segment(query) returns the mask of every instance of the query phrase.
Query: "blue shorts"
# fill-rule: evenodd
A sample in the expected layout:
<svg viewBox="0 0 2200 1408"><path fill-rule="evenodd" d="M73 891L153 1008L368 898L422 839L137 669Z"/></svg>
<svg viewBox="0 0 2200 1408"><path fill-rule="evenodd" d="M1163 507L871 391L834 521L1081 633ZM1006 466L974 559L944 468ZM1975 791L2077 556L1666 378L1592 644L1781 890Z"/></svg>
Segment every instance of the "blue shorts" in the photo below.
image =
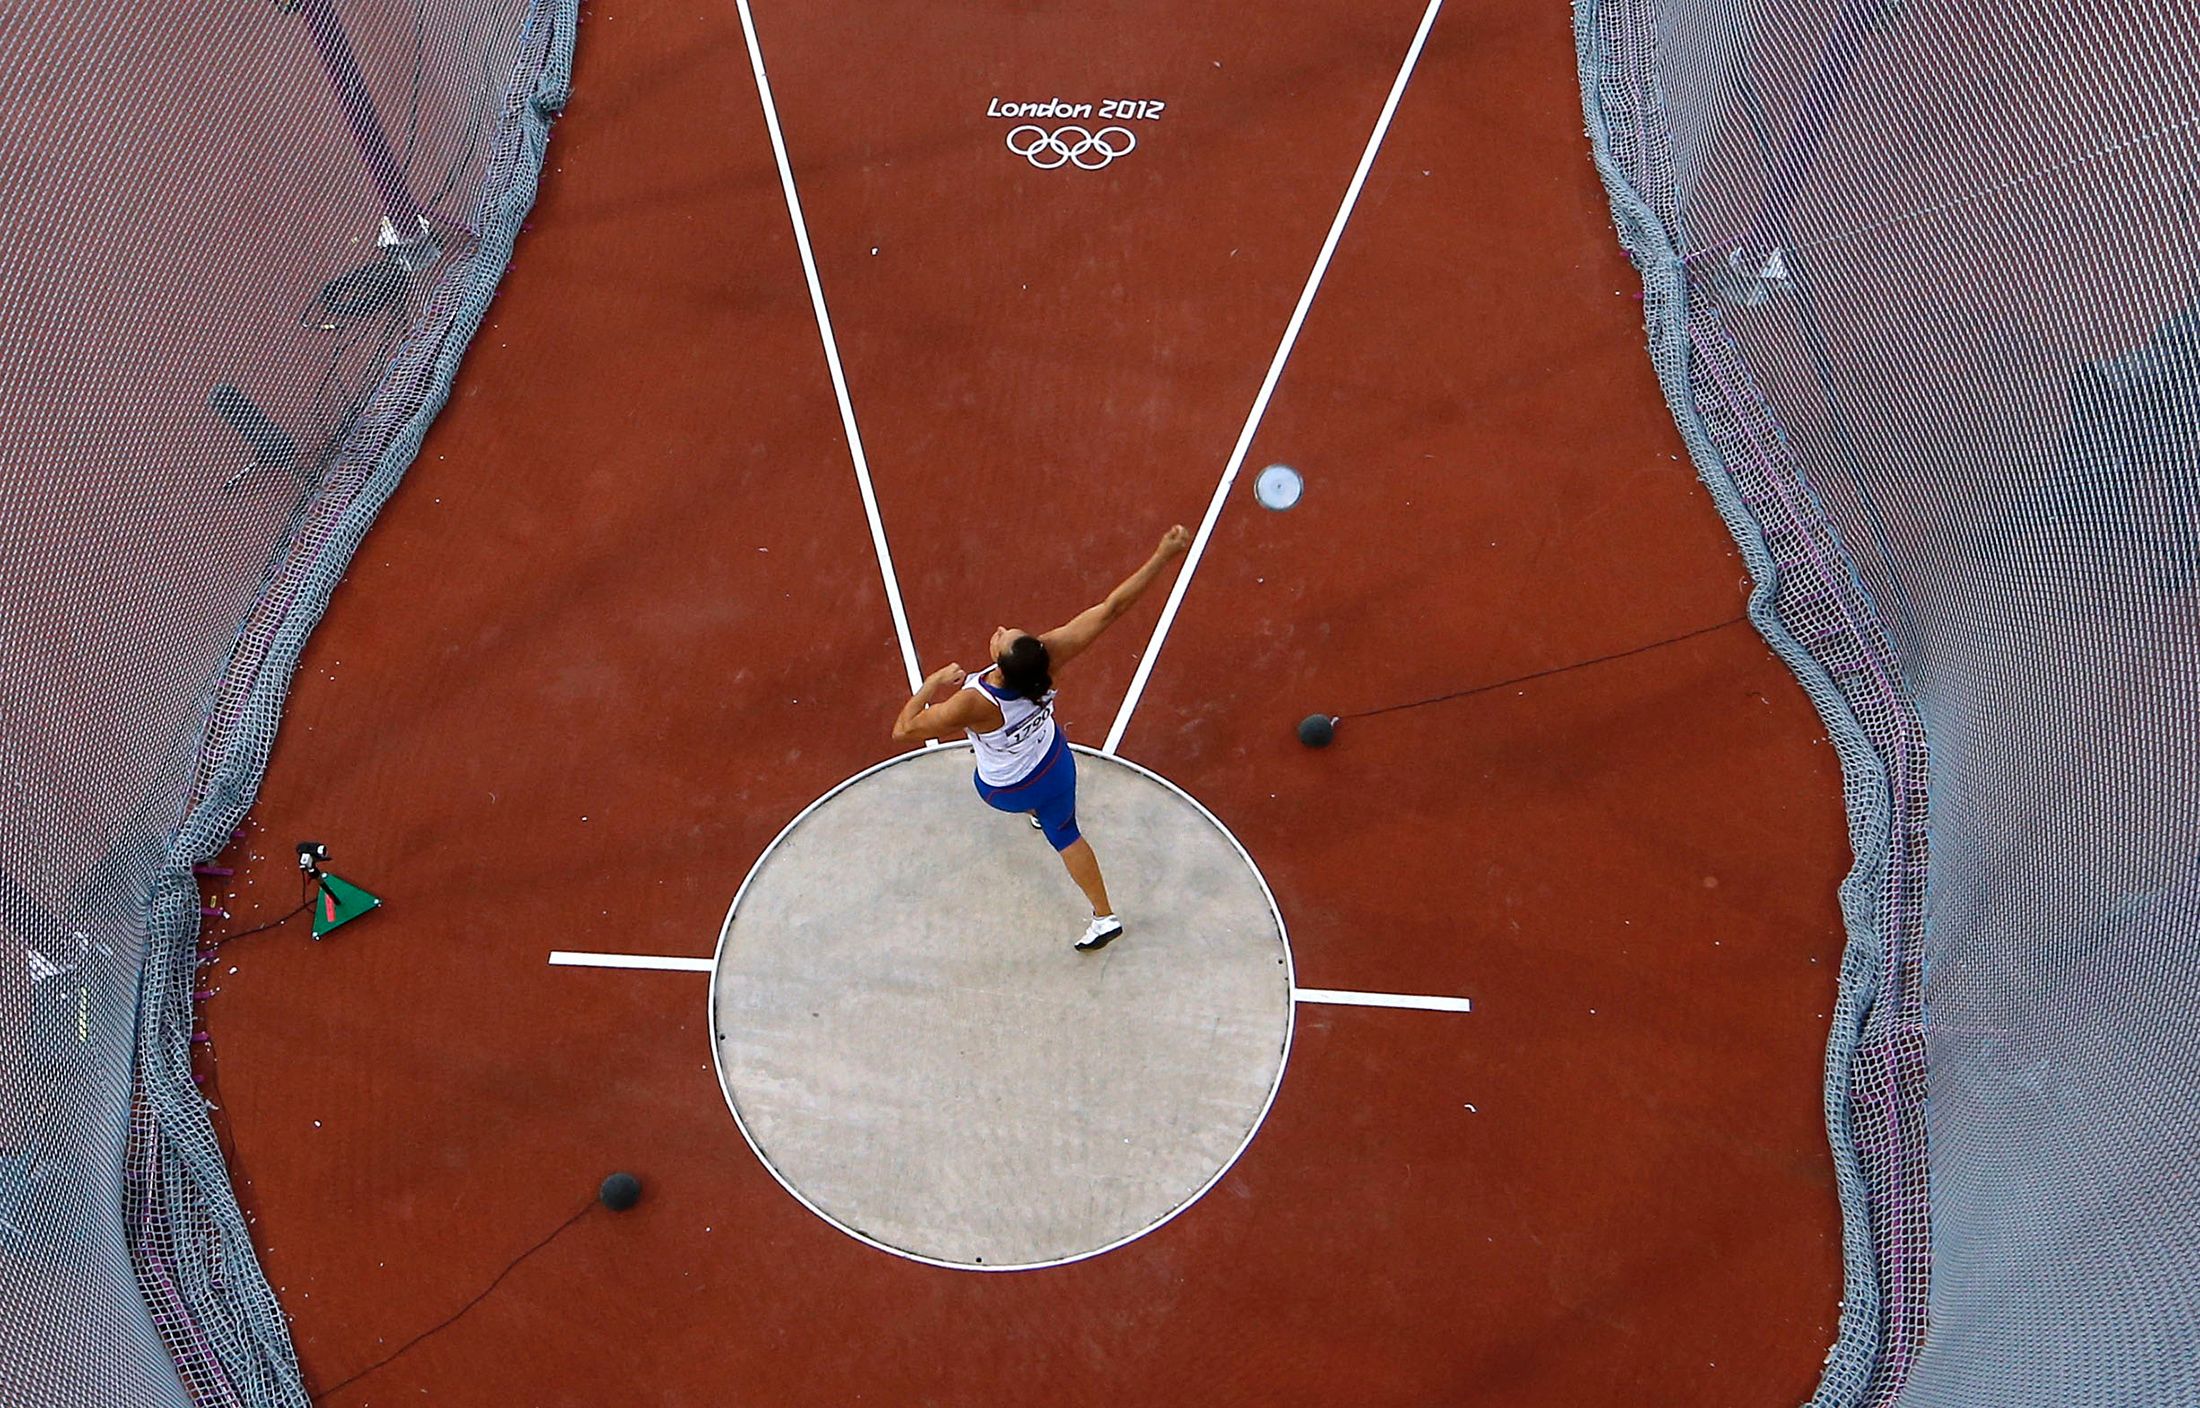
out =
<svg viewBox="0 0 2200 1408"><path fill-rule="evenodd" d="M975 788L988 805L1005 812L1036 815L1048 842L1059 852L1081 839L1075 816L1076 775L1074 757L1058 727L1052 745L1032 772L1016 783L997 787L974 775Z"/></svg>

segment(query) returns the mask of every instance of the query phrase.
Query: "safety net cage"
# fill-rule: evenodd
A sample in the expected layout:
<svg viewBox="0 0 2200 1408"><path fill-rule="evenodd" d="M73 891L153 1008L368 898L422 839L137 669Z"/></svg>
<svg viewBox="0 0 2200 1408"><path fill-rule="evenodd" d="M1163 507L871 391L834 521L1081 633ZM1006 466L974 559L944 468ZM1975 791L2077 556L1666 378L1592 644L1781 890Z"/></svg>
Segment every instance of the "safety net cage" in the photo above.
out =
<svg viewBox="0 0 2200 1408"><path fill-rule="evenodd" d="M1755 578L1752 618L1805 684L1842 755L1856 864L1841 893L1849 934L1826 1070L1826 1112L1844 1209L1847 1292L1816 1404L1978 1408L2200 1405L2200 595L2200 15L2189 5L2130 0L1980 6L1945 0L1580 0L1576 13L1586 115L1623 241L1642 274L1652 355L1673 412Z"/></svg>
<svg viewBox="0 0 2200 1408"><path fill-rule="evenodd" d="M15 1405L302 1405L307 1401L283 1317L255 1259L189 1062L201 902L193 868L227 845L259 780L298 649L374 513L411 459L502 272L540 171L548 124L564 97L575 16L574 0L237 0L102 7L19 0L0 16L0 750L0 1404Z"/></svg>

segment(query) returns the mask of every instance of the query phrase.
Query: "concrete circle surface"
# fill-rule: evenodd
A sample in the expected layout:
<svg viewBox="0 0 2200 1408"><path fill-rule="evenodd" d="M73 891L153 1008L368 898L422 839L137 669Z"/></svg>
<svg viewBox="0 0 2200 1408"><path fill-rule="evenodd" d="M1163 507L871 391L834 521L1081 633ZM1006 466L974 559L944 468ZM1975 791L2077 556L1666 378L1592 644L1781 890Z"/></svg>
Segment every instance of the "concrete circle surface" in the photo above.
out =
<svg viewBox="0 0 2200 1408"><path fill-rule="evenodd" d="M1212 1186L1251 1140L1279 1084L1293 1026L1292 972L1286 937L1266 883L1221 824L1173 785L1131 764L1077 750L1079 824L1098 854L1125 935L1093 954L1073 950L1090 912L1050 846L1022 817L993 811L974 794L967 744L906 754L848 781L800 815L766 851L738 893L721 936L709 999L718 1074L739 1126L769 1170L812 1211L873 1246L938 1265L994 1271L1053 1265L1106 1251L1162 1224Z"/></svg>

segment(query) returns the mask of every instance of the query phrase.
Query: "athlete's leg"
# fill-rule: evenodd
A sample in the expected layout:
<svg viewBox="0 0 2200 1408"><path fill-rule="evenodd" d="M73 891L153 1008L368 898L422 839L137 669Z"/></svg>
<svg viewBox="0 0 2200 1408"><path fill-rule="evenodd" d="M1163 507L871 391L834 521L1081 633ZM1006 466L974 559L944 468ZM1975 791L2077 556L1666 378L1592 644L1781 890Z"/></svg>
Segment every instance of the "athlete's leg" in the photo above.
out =
<svg viewBox="0 0 2200 1408"><path fill-rule="evenodd" d="M1085 953L1103 947L1125 932L1123 924L1114 915L1097 859L1090 845L1082 837L1076 819L1074 756L1057 741L1058 753L1027 786L1013 789L1018 800L1027 806L1049 842L1061 856L1066 869L1092 906L1094 918L1074 947Z"/></svg>
<svg viewBox="0 0 2200 1408"><path fill-rule="evenodd" d="M1060 851L1061 858L1070 875L1089 900L1095 917L1112 915L1114 911L1108 897L1097 857L1089 843L1081 837Z"/></svg>

